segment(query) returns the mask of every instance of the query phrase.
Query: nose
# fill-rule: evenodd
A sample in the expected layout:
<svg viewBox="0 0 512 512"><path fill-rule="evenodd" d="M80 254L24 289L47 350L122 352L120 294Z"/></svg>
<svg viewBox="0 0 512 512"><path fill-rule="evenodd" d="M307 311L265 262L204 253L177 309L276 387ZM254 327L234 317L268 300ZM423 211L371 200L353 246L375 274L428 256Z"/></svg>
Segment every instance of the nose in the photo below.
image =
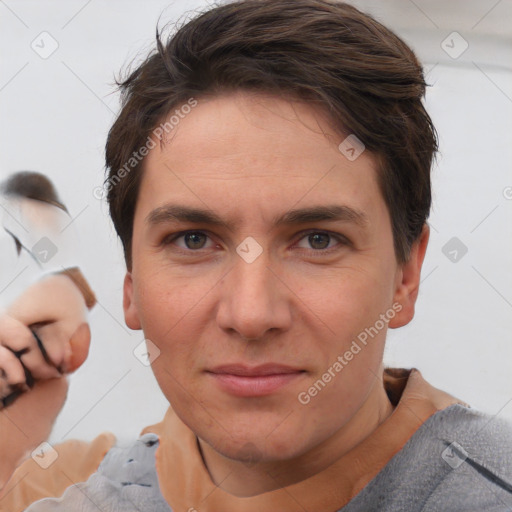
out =
<svg viewBox="0 0 512 512"><path fill-rule="evenodd" d="M279 272L271 266L265 251L256 260L249 263L236 256L233 269L224 277L222 285L220 303L217 314L217 322L219 327L231 334L236 333L243 341L256 340L263 340L270 331L286 330L290 328L292 316L290 309L292 292L283 284L282 278L278 277Z"/></svg>

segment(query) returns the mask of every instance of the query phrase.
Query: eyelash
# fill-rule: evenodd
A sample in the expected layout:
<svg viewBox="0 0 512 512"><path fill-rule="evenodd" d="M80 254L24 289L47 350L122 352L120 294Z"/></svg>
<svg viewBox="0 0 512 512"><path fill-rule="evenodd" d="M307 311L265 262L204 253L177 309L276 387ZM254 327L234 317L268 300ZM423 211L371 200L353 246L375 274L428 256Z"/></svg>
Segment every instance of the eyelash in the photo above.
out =
<svg viewBox="0 0 512 512"><path fill-rule="evenodd" d="M301 233L297 241L297 243L311 234L320 234L327 235L335 239L339 242L339 245L326 249L306 249L300 248L299 250L305 251L319 256L331 254L331 252L338 250L343 246L351 245L351 242L345 237L339 234L326 231L312 229ZM197 230L186 230L164 238L161 245L166 246L170 245L178 239L183 237L188 234L199 234L204 235L211 239L211 238L206 232ZM185 254L196 253L200 253L204 250L209 250L207 249L196 249L198 250L178 248L177 251Z"/></svg>

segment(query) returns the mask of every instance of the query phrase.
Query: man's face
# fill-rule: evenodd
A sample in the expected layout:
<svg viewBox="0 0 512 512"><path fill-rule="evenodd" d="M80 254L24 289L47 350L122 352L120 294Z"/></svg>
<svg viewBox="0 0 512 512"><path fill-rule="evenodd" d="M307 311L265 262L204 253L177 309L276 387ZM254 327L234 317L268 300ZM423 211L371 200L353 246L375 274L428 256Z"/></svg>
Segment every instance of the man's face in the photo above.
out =
<svg viewBox="0 0 512 512"><path fill-rule="evenodd" d="M336 136L320 112L303 103L291 103L274 97L237 93L200 101L179 123L162 149L159 145L146 156L144 173L138 197L133 230L133 266L125 282L125 318L131 329L143 328L144 334L161 352L151 365L160 387L178 415L203 440L227 457L240 458L242 452L252 450L265 460L287 459L304 453L328 439L358 414L382 383L381 367L386 329L400 322L396 304L403 272L395 260L390 217L377 183L375 161L367 151L351 162L337 147L344 137ZM212 224L204 218L181 218L176 207L207 210L226 224ZM293 211L339 207L339 219L326 220L324 215L291 215Z"/></svg>

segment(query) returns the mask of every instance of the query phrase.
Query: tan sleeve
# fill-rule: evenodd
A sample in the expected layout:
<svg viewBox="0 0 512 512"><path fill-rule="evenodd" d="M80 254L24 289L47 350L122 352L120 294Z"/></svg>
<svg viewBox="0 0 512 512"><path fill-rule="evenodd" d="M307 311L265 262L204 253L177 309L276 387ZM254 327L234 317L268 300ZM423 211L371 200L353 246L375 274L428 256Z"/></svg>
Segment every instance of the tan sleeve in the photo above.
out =
<svg viewBox="0 0 512 512"><path fill-rule="evenodd" d="M63 274L69 277L75 284L81 292L85 299L86 305L89 310L93 308L97 301L94 293L89 285L87 281L78 267L71 267L57 273Z"/></svg>
<svg viewBox="0 0 512 512"><path fill-rule="evenodd" d="M79 482L84 482L95 472L109 449L115 445L116 439L112 433L104 432L96 437L93 441L89 442L77 440L70 440L52 446L58 452L58 458L46 469L41 468L31 457L25 460L15 471L0 493L0 512L20 512L37 500L48 497L60 497L69 486Z"/></svg>

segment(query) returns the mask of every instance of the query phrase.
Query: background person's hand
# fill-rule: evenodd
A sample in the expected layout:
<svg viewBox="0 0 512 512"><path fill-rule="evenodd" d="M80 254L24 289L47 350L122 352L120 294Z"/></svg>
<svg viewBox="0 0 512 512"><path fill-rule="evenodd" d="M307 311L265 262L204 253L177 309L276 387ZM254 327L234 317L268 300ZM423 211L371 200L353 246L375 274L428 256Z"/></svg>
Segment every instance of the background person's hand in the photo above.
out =
<svg viewBox="0 0 512 512"><path fill-rule="evenodd" d="M77 369L86 360L90 341L90 333L88 325L85 321L81 322L77 326L68 318L35 324L28 327L15 318L7 314L0 314L0 409L11 404L20 394L29 390L40 380L58 378Z"/></svg>
<svg viewBox="0 0 512 512"><path fill-rule="evenodd" d="M65 402L68 386L65 375L76 370L87 358L90 341L90 331L87 321L87 309L83 295L71 279L62 274L57 274L46 277L26 290L0 317L0 395L5 406L0 412L0 489L14 470L29 454L35 448L48 437L55 420Z"/></svg>
<svg viewBox="0 0 512 512"><path fill-rule="evenodd" d="M55 378L74 371L85 361L89 350L90 334L87 324L87 308L83 295L73 281L64 274L52 274L31 286L17 299L9 307L0 320L0 372L4 382L0 386L0 397L5 399L5 389L13 388L27 390L35 380ZM82 334L75 335L80 328Z"/></svg>
<svg viewBox="0 0 512 512"><path fill-rule="evenodd" d="M34 385L35 379L47 379L61 376L61 374L50 360L45 360L46 352L43 347L39 347L40 337L21 322L7 314L0 314L0 396L1 402L0 407L9 405L20 393L27 391Z"/></svg>

